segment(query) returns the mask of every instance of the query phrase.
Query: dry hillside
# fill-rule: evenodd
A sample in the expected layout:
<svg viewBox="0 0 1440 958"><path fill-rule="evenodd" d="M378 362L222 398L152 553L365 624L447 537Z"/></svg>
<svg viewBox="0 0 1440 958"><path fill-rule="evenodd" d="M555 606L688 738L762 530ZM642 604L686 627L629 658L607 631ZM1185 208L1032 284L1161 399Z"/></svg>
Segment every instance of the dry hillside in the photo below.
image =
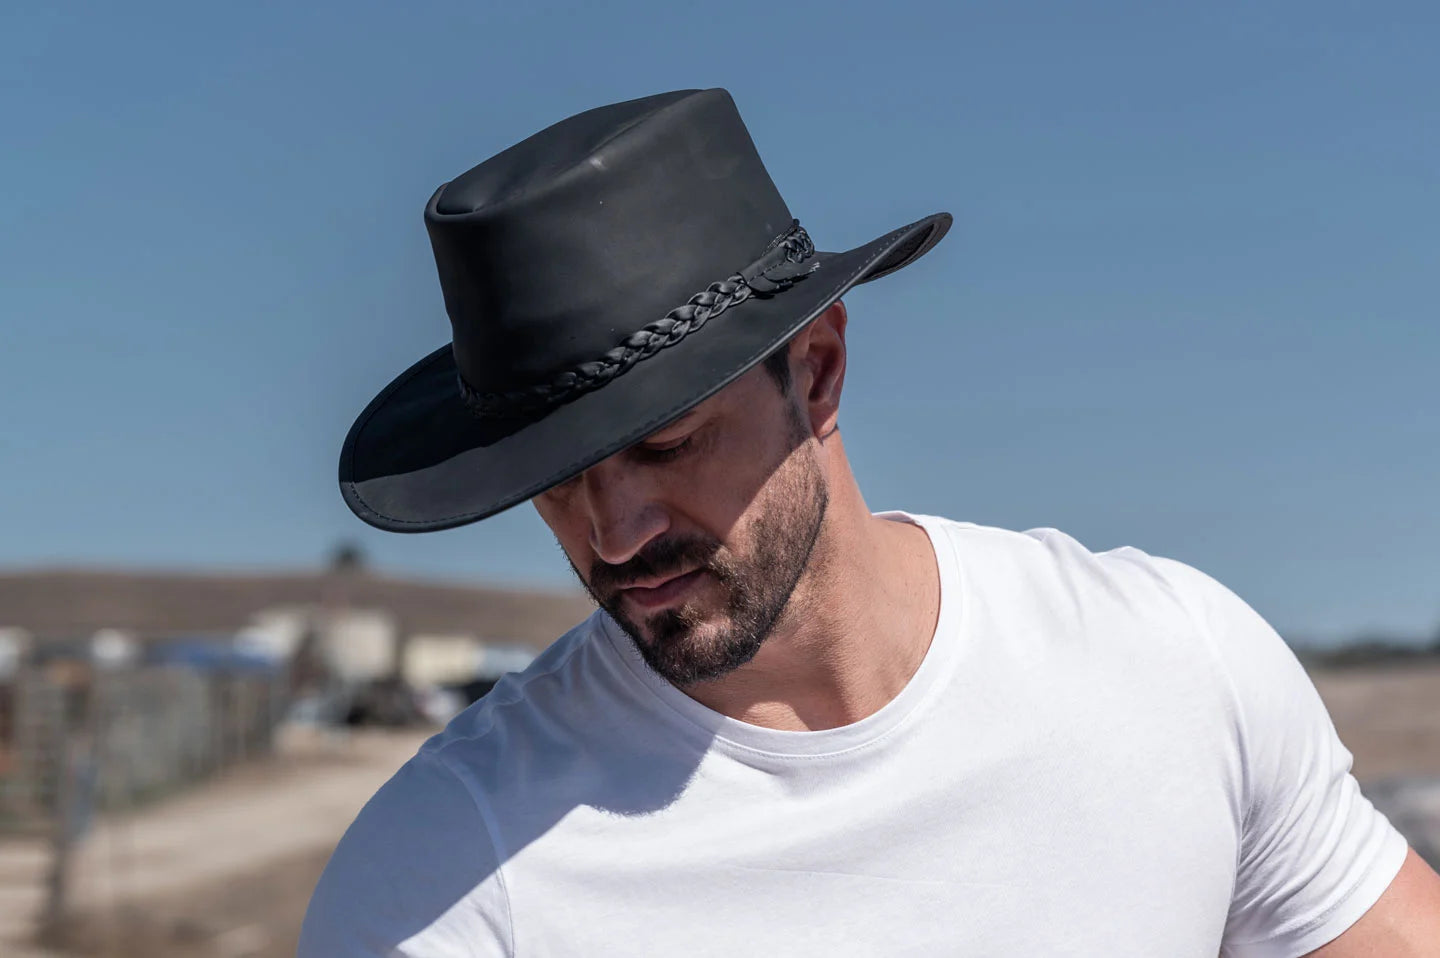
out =
<svg viewBox="0 0 1440 958"><path fill-rule="evenodd" d="M0 572L0 627L19 626L41 637L83 636L105 627L133 630L144 637L234 631L246 625L255 611L273 606L327 604L386 610L397 617L402 634L464 632L544 646L591 612L593 605L579 592L545 592L414 581L356 572L234 574L65 570Z"/></svg>

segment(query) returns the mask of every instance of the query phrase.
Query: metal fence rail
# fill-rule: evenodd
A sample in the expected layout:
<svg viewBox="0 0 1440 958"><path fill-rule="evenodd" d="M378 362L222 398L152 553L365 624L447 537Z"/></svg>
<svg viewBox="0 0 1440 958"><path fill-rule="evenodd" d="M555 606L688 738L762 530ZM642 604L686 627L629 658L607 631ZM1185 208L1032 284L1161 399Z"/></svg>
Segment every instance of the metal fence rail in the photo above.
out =
<svg viewBox="0 0 1440 958"><path fill-rule="evenodd" d="M168 665L80 675L23 673L9 687L10 740L0 776L0 830L30 830L67 824L83 829L83 819L93 812L128 808L180 789L237 762L269 753L283 708L283 683L277 673L208 673Z"/></svg>
<svg viewBox="0 0 1440 958"><path fill-rule="evenodd" d="M0 739L0 834L43 834L51 848L38 926L41 941L58 940L68 914L73 850L98 812L130 808L180 789L237 762L270 752L284 705L283 675L272 671L219 672L170 666L150 666L120 670L99 670L72 663L67 668L25 671L0 689L4 737Z"/></svg>

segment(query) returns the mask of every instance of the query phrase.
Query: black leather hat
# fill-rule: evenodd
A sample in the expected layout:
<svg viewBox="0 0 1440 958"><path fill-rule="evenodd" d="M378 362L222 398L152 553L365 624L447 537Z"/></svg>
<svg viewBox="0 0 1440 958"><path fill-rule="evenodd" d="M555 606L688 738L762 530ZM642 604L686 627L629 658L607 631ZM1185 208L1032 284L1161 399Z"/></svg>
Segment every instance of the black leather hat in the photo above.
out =
<svg viewBox="0 0 1440 958"><path fill-rule="evenodd" d="M759 363L854 285L896 271L928 251L947 232L952 218L939 212L844 253L818 252L775 188L727 91L716 89L668 93L592 109L562 121L487 160L437 190L424 211L454 338L395 379L362 411L345 440L338 472L344 500L361 519L384 530L413 532L438 530L476 521L531 498L657 430Z"/></svg>

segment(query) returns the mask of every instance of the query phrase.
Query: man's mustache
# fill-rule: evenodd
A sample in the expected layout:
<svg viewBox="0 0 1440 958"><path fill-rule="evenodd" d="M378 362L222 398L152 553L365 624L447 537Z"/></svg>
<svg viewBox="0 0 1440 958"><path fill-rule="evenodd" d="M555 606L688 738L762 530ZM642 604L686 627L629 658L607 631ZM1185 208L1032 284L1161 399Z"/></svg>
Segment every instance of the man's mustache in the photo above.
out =
<svg viewBox="0 0 1440 958"><path fill-rule="evenodd" d="M722 571L711 564L720 547L718 540L700 536L687 536L661 540L651 543L626 562L614 566L597 559L590 568L589 587L602 602L615 596L620 591L640 581L667 577L704 568L719 575Z"/></svg>

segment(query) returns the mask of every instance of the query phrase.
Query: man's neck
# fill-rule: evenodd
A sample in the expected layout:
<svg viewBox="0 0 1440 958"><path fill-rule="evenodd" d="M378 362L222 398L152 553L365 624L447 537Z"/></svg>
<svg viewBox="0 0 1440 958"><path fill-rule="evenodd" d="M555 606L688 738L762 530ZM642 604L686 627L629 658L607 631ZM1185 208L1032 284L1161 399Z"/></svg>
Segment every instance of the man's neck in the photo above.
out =
<svg viewBox="0 0 1440 958"><path fill-rule="evenodd" d="M926 656L938 618L940 583L935 555L925 530L913 524L873 518L853 487L836 496L832 486L832 503L810 566L775 629L751 663L719 679L683 689L707 707L749 724L784 730L818 730L852 724L879 710L902 690Z"/></svg>

